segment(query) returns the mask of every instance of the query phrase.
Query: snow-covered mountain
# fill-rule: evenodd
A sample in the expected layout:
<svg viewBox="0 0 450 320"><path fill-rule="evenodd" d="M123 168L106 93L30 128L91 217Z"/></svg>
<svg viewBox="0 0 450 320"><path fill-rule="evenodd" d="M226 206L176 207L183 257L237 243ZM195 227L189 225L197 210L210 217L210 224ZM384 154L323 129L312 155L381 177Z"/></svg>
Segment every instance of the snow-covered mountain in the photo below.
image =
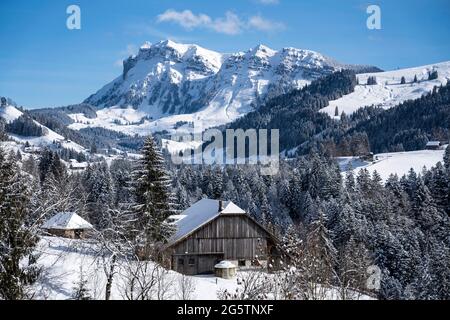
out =
<svg viewBox="0 0 450 320"><path fill-rule="evenodd" d="M224 54L205 49L197 45L180 44L167 40L152 45L147 43L141 47L138 54L125 60L123 74L84 101L101 109L110 108L98 114L101 119L104 113L105 120L113 119L117 124L135 122L143 119L156 120L170 116L197 114L193 117L175 117L169 122L202 120L206 126L218 125L230 122L256 108L266 99L303 86L311 81L343 68L363 69L369 67L345 65L314 51L287 48L277 51L261 45L244 52L232 54ZM77 121L83 122L82 118Z"/></svg>
<svg viewBox="0 0 450 320"><path fill-rule="evenodd" d="M174 129L191 131L191 122L204 129L229 123L253 110L270 98L300 87L314 80L341 69L355 69L358 73L359 84L353 92L329 104L323 111L334 117L337 109L339 115L343 112L349 114L364 106L378 105L387 109L407 100L419 98L450 79L450 61L412 68L383 72L373 67L367 66L344 65L313 51L287 48L276 51L261 45L244 52L232 54L224 54L205 49L196 45L179 44L171 41L164 41L152 45L147 43L142 46L137 55L125 60L123 74L84 101L97 107L96 117L88 116L82 113L68 113L74 122L68 127L77 130L88 127L101 127L129 134L146 135L151 132L173 132ZM368 77L377 77L377 85L366 85ZM437 70L438 79L428 80L428 73ZM401 83L401 77L405 77L405 84Z"/></svg>

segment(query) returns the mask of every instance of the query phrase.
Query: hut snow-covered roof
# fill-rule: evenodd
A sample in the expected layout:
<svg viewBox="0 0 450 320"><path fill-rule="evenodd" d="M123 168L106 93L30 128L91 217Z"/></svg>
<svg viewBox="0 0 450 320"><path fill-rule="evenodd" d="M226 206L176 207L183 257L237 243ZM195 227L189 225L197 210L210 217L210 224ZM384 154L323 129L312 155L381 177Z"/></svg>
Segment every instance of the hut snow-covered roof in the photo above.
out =
<svg viewBox="0 0 450 320"><path fill-rule="evenodd" d="M429 141L426 146L429 147L439 147L441 146L441 142L439 141Z"/></svg>
<svg viewBox="0 0 450 320"><path fill-rule="evenodd" d="M42 226L43 229L53 229L66 230L93 229L92 225L80 216L73 212L60 212L45 222Z"/></svg>

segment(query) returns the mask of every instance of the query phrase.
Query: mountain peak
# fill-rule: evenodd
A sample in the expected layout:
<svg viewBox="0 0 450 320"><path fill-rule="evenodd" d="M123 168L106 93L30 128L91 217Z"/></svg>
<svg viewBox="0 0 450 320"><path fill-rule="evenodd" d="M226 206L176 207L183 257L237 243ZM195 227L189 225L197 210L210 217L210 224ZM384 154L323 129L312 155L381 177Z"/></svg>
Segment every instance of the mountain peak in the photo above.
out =
<svg viewBox="0 0 450 320"><path fill-rule="evenodd" d="M261 57L269 57L273 56L278 52L262 44L260 44L253 48L248 52L251 53L253 55Z"/></svg>
<svg viewBox="0 0 450 320"><path fill-rule="evenodd" d="M269 52L274 52L274 50L265 45L261 44L257 44L259 45L255 46L252 50L256 52L256 51Z"/></svg>
<svg viewBox="0 0 450 320"><path fill-rule="evenodd" d="M148 41L145 41L143 45L141 45L140 49L142 50L146 50L151 48L152 44Z"/></svg>
<svg viewBox="0 0 450 320"><path fill-rule="evenodd" d="M183 55L188 51L193 48L199 47L197 45L193 44L186 44L178 43L169 39L158 42L154 46L154 47L159 48L167 48L175 51L182 55Z"/></svg>

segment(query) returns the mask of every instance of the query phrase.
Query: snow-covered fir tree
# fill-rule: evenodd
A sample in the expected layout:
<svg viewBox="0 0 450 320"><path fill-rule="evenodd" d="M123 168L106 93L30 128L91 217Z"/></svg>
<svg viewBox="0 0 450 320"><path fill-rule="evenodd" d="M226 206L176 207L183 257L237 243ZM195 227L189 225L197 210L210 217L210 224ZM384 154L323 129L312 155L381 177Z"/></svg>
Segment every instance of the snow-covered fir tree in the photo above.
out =
<svg viewBox="0 0 450 320"><path fill-rule="evenodd" d="M36 259L33 254L33 250L38 240L35 225L39 221L31 221L29 215L30 191L27 187L28 183L13 159L7 158L1 147L0 149L0 299L12 300L21 299L26 299L31 296L28 290L29 286L35 281L39 273L39 269L36 264Z"/></svg>
<svg viewBox="0 0 450 320"><path fill-rule="evenodd" d="M444 158L443 157L444 163L444 165L447 170L449 170L450 168L450 145L448 145L445 151Z"/></svg>
<svg viewBox="0 0 450 320"><path fill-rule="evenodd" d="M133 173L135 198L136 203L133 208L136 218L138 233L137 238L140 246L146 248L156 242L166 242L171 236L173 229L166 221L169 216L175 214L176 210L174 202L174 196L171 189L171 179L166 169L163 157L153 138L150 136L146 138L142 151L142 157L139 161Z"/></svg>

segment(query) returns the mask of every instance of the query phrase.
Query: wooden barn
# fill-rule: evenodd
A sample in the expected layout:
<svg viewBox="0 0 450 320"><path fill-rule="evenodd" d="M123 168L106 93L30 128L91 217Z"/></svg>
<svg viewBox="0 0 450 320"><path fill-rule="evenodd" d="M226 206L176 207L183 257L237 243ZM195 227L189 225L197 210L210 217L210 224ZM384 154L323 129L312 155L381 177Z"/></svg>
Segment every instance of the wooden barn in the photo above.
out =
<svg viewBox="0 0 450 320"><path fill-rule="evenodd" d="M42 229L43 229L50 234L55 236L60 237L75 239L82 239L88 237L90 232L94 230L93 226L74 212L60 212L51 218L42 225Z"/></svg>
<svg viewBox="0 0 450 320"><path fill-rule="evenodd" d="M240 268L255 266L257 256L259 263L266 264L268 259L277 256L275 247L276 239L265 228L252 218L243 210L230 201L225 201L202 199L186 210L182 214L170 217L169 221L176 227L176 232L167 245L166 252L171 259L171 269L184 274L191 275L213 273L215 265L226 259Z"/></svg>

